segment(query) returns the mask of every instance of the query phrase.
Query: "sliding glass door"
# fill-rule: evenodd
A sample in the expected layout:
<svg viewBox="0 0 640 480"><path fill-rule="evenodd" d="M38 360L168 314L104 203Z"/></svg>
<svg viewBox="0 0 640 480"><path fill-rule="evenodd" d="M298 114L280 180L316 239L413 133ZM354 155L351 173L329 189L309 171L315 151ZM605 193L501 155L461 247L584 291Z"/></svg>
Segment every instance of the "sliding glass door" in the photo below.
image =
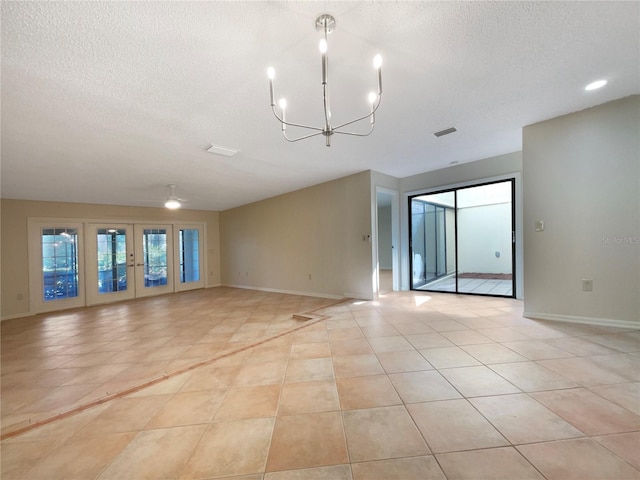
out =
<svg viewBox="0 0 640 480"><path fill-rule="evenodd" d="M492 183L456 188L444 191L413 196L409 198L411 236L410 240L411 288L417 290L493 295L515 297L514 270L515 261L514 179Z"/></svg>
<svg viewBox="0 0 640 480"><path fill-rule="evenodd" d="M456 270L455 245L452 241L455 237L455 218L453 214L455 206L455 199L454 192L444 192L432 195L425 195L412 199L411 205L412 217L412 263L413 281L412 288L418 288L428 285L435 289L452 292L450 282L442 282Z"/></svg>
<svg viewBox="0 0 640 480"><path fill-rule="evenodd" d="M514 267L515 237L514 232L512 182L509 181L461 189L457 190L457 212L458 238L457 249L460 268L458 274L458 292L507 296L513 296L515 291L514 284Z"/></svg>

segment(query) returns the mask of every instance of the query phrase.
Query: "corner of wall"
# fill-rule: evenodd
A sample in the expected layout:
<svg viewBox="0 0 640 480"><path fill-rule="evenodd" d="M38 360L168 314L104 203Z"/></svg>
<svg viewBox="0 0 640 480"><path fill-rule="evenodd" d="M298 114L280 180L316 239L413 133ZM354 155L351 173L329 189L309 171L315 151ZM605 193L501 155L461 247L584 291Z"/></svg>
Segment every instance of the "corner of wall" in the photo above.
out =
<svg viewBox="0 0 640 480"><path fill-rule="evenodd" d="M525 298L525 311L538 318L611 325L640 326L640 203L640 135L640 95L634 95L525 127L523 133L524 226ZM592 281L592 291L584 291L582 284L584 279ZM538 222L544 222L544 229L535 229Z"/></svg>

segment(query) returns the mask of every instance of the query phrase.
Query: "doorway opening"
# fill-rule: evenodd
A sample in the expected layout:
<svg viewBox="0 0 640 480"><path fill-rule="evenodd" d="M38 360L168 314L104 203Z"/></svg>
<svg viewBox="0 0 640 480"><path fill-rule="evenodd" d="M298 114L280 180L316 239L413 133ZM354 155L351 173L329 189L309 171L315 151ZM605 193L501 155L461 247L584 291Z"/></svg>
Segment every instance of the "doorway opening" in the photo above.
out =
<svg viewBox="0 0 640 480"><path fill-rule="evenodd" d="M383 294L399 290L399 265L398 252L396 246L399 239L398 219L399 203L399 192L378 187L376 189L376 266L377 294Z"/></svg>
<svg viewBox="0 0 640 480"><path fill-rule="evenodd" d="M515 297L515 179L455 188L426 194L420 194L409 197L410 255L411 289L417 290Z"/></svg>

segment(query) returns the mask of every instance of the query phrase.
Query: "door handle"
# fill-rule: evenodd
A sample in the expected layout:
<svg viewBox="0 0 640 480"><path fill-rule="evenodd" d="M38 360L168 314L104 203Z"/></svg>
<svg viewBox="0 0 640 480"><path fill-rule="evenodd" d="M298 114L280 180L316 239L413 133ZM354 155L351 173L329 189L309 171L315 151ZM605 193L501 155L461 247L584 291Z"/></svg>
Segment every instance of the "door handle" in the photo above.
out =
<svg viewBox="0 0 640 480"><path fill-rule="evenodd" d="M136 266L143 266L146 264L144 263L140 263L136 264Z"/></svg>

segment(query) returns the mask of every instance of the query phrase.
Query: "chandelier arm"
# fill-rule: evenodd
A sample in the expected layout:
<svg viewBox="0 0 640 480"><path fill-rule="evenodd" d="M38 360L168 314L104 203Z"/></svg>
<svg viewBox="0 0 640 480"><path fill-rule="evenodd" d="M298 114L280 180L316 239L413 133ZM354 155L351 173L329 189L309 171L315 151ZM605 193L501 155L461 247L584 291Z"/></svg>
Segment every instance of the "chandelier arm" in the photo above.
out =
<svg viewBox="0 0 640 480"><path fill-rule="evenodd" d="M366 115L356 119L339 125L335 127L333 127L334 131L338 129L369 118L373 116L379 107L381 103L381 98L377 103L377 104L373 110L373 111Z"/></svg>
<svg viewBox="0 0 640 480"><path fill-rule="evenodd" d="M323 129L321 128L315 127L299 124L287 122L282 120L278 115L274 106L272 106L272 111L277 120L282 124L287 125L285 126L290 126L309 129L319 131L317 132L322 133Z"/></svg>
<svg viewBox="0 0 640 480"><path fill-rule="evenodd" d="M324 128L288 122L285 119L286 102L284 98L280 100L281 115L276 110L275 105L273 81L276 72L271 66L266 70L269 78L271 111L281 124L283 137L289 142L295 142L322 134L325 138L327 147L331 147L331 136L335 133L362 137L370 135L373 131L375 126L375 114L381 103L382 87L382 75L381 71L382 59L379 54L375 56L373 64L377 72L377 101L374 93L369 94L370 106L370 113L334 127L331 123L331 112L328 79L327 37L335 28L335 18L329 14L324 14L317 17L315 25L317 31L323 31L324 36L319 45L321 55L322 90L323 100ZM358 132L338 131L342 128L357 123L370 118L368 133ZM286 131L288 126L307 129L315 132L296 138L289 138Z"/></svg>
<svg viewBox="0 0 640 480"><path fill-rule="evenodd" d="M362 136L360 137L369 136L374 130L374 126L372 125L370 129L367 133L358 133L354 132L338 131L334 130L335 135L336 134L341 134L355 136Z"/></svg>
<svg viewBox="0 0 640 480"><path fill-rule="evenodd" d="M323 131L319 131L319 132L306 135L298 138L292 139L291 140L288 136L287 138L286 132L283 132L283 136L287 141L292 143L295 142L312 137L320 135L324 132Z"/></svg>

